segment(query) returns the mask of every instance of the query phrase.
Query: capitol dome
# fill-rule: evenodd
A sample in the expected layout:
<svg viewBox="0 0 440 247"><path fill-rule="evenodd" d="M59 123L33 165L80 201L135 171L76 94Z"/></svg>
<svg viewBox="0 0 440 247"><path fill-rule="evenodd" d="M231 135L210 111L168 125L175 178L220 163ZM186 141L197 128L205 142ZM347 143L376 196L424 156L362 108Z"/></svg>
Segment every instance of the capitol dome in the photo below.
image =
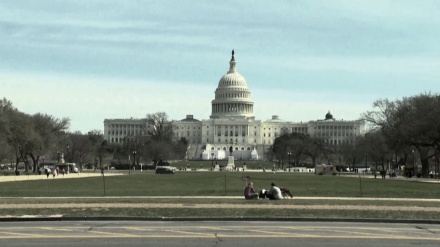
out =
<svg viewBox="0 0 440 247"><path fill-rule="evenodd" d="M329 110L328 112L325 116L325 120L334 120L333 116L330 112Z"/></svg>
<svg viewBox="0 0 440 247"><path fill-rule="evenodd" d="M215 98L212 102L212 113L210 117L211 119L224 118L254 118L253 111L253 102L250 96L250 91L247 85L245 78L236 71L236 63L233 49L232 53L232 57L230 61L230 66L229 70L219 81L218 86L215 92Z"/></svg>

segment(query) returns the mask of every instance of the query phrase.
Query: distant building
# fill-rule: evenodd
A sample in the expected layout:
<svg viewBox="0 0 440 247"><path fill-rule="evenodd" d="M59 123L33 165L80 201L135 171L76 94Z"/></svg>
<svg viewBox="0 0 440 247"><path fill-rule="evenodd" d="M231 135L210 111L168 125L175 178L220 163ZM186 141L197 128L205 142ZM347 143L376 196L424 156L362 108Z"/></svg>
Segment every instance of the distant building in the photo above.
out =
<svg viewBox="0 0 440 247"><path fill-rule="evenodd" d="M210 119L204 120L196 120L193 115L187 115L185 119L178 121L173 121L175 137L179 139L184 137L190 145L187 159L222 159L227 158L231 146L236 160L264 159L264 153L274 142L275 138L284 133L291 133L295 132L323 138L331 145L339 145L345 143L352 144L356 137L365 133L365 125L363 120L346 121L334 119L330 111L326 114L324 119L320 120L298 123L283 121L276 115L272 115L272 119L266 121L256 120L253 113L254 105L246 80L236 71L236 63L233 51L228 72L220 78L215 94L215 98L211 103L211 112ZM144 134L145 119L104 119L104 138L111 143L122 143L130 136Z"/></svg>

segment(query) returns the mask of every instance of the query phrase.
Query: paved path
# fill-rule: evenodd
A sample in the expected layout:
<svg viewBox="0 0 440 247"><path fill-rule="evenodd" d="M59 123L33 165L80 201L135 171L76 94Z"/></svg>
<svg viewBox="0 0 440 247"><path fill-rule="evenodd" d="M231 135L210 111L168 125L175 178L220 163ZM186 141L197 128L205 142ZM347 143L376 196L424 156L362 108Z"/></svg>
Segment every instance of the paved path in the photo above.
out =
<svg viewBox="0 0 440 247"><path fill-rule="evenodd" d="M85 172L81 173L71 173L63 175L61 174L56 175L58 176L52 177L54 176L50 174L48 178L45 174L43 175L39 175L31 174L27 175L23 174L18 176L13 175L7 176L0 176L0 182L22 181L32 180L53 179L66 179L79 178L94 177L101 176L101 172ZM115 172L107 172L106 171L105 176L111 176L122 175L125 173Z"/></svg>
<svg viewBox="0 0 440 247"><path fill-rule="evenodd" d="M46 175L40 175L30 174L28 175L24 174L17 176L13 175L7 176L0 176L0 182L23 181L29 180L48 179L73 178L77 178L92 177L101 176L101 173L98 171L94 172L91 170L85 172L79 173L72 173L63 175L59 174L54 178L51 174L48 178ZM415 182L440 183L440 179L419 178L415 177L409 178L399 176L396 178L392 178L386 177L385 179L409 181L411 182ZM367 179L375 179L373 175L369 174L354 174L346 173L339 176L348 177L353 177L357 178L359 177ZM127 171L114 170L105 171L105 176L127 175ZM263 172L260 170L246 170L246 172ZM207 170L203 170L199 172L212 172ZM383 179L378 176L376 179ZM184 171L178 171L181 172L186 172ZM285 172L283 171L277 171L280 172Z"/></svg>

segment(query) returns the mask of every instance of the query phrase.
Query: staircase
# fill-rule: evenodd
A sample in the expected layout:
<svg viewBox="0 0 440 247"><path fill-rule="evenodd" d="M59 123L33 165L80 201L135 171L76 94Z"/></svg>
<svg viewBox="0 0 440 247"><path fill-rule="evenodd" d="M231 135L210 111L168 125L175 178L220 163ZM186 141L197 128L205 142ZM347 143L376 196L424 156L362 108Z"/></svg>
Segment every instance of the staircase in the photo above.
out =
<svg viewBox="0 0 440 247"><path fill-rule="evenodd" d="M203 150L201 150L201 146L198 144L190 144L187 151L187 159L199 159L200 157L200 155ZM200 150L200 154L199 152Z"/></svg>

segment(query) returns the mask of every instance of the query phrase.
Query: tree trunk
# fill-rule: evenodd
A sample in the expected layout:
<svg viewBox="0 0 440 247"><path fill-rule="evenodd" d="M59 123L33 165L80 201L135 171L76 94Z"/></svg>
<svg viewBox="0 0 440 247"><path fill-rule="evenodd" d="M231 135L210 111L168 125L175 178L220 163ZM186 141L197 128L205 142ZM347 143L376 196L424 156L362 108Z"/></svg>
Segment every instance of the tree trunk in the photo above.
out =
<svg viewBox="0 0 440 247"><path fill-rule="evenodd" d="M421 173L422 177L427 178L429 177L429 159L421 159L422 169ZM416 173L415 175L417 175Z"/></svg>
<svg viewBox="0 0 440 247"><path fill-rule="evenodd" d="M17 171L18 170L18 166L20 161L20 159L18 156L16 159L15 170Z"/></svg>
<svg viewBox="0 0 440 247"><path fill-rule="evenodd" d="M30 154L30 156L32 160L33 163L32 168L33 173L38 173L38 164L39 156L38 156L35 158L33 154Z"/></svg>

